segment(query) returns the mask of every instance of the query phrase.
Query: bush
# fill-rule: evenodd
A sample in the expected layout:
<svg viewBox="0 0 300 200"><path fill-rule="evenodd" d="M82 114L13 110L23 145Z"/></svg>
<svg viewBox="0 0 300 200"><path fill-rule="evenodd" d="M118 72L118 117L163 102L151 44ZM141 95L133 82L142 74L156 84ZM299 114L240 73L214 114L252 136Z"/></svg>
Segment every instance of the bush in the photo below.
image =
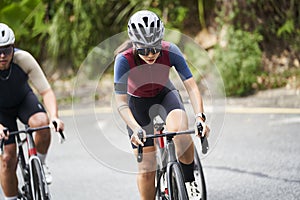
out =
<svg viewBox="0 0 300 200"><path fill-rule="evenodd" d="M262 36L256 33L251 33L241 30L236 30L232 27L229 27L224 38L222 38L225 44L221 45L217 45L214 50L214 57L213 59L219 70L223 79L225 90L227 96L244 96L253 93L254 89L254 85L257 79L257 76L261 70L261 65L262 53L259 47L258 43L262 40Z"/></svg>

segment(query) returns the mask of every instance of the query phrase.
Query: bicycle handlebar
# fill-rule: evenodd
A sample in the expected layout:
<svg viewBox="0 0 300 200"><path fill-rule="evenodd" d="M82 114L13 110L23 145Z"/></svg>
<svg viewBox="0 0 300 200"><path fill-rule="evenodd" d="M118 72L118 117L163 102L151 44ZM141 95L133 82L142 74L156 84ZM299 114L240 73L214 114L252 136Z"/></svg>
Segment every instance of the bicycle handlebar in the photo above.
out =
<svg viewBox="0 0 300 200"><path fill-rule="evenodd" d="M16 135L22 133L30 134L36 131L45 130L45 129L49 129L54 128L50 125L46 125L48 126L35 127L31 128L32 127L28 127L22 130L14 131L13 131L9 133L10 137L12 135ZM65 136L62 130L57 131L59 132L61 138L60 142L63 143L65 140ZM1 139L0 144L0 154L2 154L4 142L4 139ZM6 127L3 131L6 136L8 131L9 131ZM57 123L54 121L52 122L54 127L55 127L56 130L57 126Z"/></svg>
<svg viewBox="0 0 300 200"><path fill-rule="evenodd" d="M195 132L195 130L185 130L187 131L171 132L164 132L160 134L156 134L146 135L145 139L151 139L163 137L173 137L177 135L192 134L196 133ZM206 154L209 148L208 141L206 136L202 136L203 127L202 126L200 122L198 125L197 123L197 128L198 134L200 137L202 149L202 153L205 154ZM142 145L138 145L138 152L137 161L140 162L141 162L143 158L142 153L143 155L143 147ZM139 130L138 135L139 139L142 140L143 138L143 132Z"/></svg>
<svg viewBox="0 0 300 200"><path fill-rule="evenodd" d="M10 132L10 135L16 135L20 133L29 133L29 134L34 132L37 131L48 129L54 128L50 125L46 125L48 126L34 127L28 127L22 130L14 131ZM64 134L62 130L60 130L58 131L63 141L65 140L65 138ZM57 126L57 123L54 121L52 122L56 130ZM7 132L8 130L9 129L5 129L4 132Z"/></svg>

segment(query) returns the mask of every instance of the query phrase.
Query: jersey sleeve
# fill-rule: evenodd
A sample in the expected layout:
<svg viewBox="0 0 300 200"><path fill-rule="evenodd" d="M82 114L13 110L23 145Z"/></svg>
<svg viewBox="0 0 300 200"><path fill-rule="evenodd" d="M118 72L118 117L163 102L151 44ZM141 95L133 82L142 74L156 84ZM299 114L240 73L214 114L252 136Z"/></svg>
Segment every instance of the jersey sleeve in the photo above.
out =
<svg viewBox="0 0 300 200"><path fill-rule="evenodd" d="M188 79L192 77L192 74L184 57L180 50L175 44L171 43L170 46L169 50L170 54L170 62L172 66L174 66L179 75L182 80L183 81Z"/></svg>
<svg viewBox="0 0 300 200"><path fill-rule="evenodd" d="M44 74L39 64L29 52L21 50L17 50L14 55L14 59L13 62L20 66L25 73L28 74L29 80L35 89L40 93L41 93L51 88L51 87Z"/></svg>
<svg viewBox="0 0 300 200"><path fill-rule="evenodd" d="M116 57L114 65L114 90L116 94L127 94L128 75L130 68L129 64L126 58L122 54L118 54Z"/></svg>

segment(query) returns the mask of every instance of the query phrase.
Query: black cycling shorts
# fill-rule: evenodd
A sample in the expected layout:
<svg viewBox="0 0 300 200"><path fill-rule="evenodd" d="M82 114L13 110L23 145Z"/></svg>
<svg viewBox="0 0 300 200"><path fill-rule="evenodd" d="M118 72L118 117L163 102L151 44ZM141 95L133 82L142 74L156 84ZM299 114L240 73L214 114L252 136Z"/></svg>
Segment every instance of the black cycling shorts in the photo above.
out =
<svg viewBox="0 0 300 200"><path fill-rule="evenodd" d="M36 96L31 90L24 98L20 104L12 108L4 108L0 106L0 122L3 126L8 128L10 131L14 131L18 130L17 121L18 118L22 123L27 124L30 117L34 114L40 112L46 112L43 106L39 101ZM8 144L15 143L15 136L10 136L8 140L5 141L5 144Z"/></svg>
<svg viewBox="0 0 300 200"><path fill-rule="evenodd" d="M141 127L145 130L147 134L154 134L153 120L158 114L165 121L167 116L172 110L176 109L180 109L185 110L179 93L176 89L172 90L165 88L155 97L148 98L144 98L129 96L129 107L135 119ZM153 146L154 144L153 139L147 139L143 146ZM127 126L129 137L133 134L133 131ZM133 149L137 147L132 144Z"/></svg>

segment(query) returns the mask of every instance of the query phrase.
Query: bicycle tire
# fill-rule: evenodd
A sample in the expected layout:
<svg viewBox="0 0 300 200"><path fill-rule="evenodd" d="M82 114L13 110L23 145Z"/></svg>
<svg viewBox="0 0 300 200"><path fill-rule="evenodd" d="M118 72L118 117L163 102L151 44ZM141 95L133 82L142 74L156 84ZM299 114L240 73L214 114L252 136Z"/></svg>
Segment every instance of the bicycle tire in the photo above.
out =
<svg viewBox="0 0 300 200"><path fill-rule="evenodd" d="M203 170L200 159L199 155L196 148L194 148L194 175L196 183L197 183L198 189L200 191L201 195L201 200L206 200L207 198L207 194L206 187L205 178Z"/></svg>
<svg viewBox="0 0 300 200"><path fill-rule="evenodd" d="M167 174L168 178L167 179L168 185L168 189L170 200L185 200L189 199L186 189L183 174L180 165L177 163L173 163L169 166L168 167Z"/></svg>
<svg viewBox="0 0 300 200"><path fill-rule="evenodd" d="M48 186L46 182L45 176L42 170L43 170L40 161L37 159L32 159L31 162L31 179L32 195L34 198L32 199L39 200L50 200L50 198Z"/></svg>

